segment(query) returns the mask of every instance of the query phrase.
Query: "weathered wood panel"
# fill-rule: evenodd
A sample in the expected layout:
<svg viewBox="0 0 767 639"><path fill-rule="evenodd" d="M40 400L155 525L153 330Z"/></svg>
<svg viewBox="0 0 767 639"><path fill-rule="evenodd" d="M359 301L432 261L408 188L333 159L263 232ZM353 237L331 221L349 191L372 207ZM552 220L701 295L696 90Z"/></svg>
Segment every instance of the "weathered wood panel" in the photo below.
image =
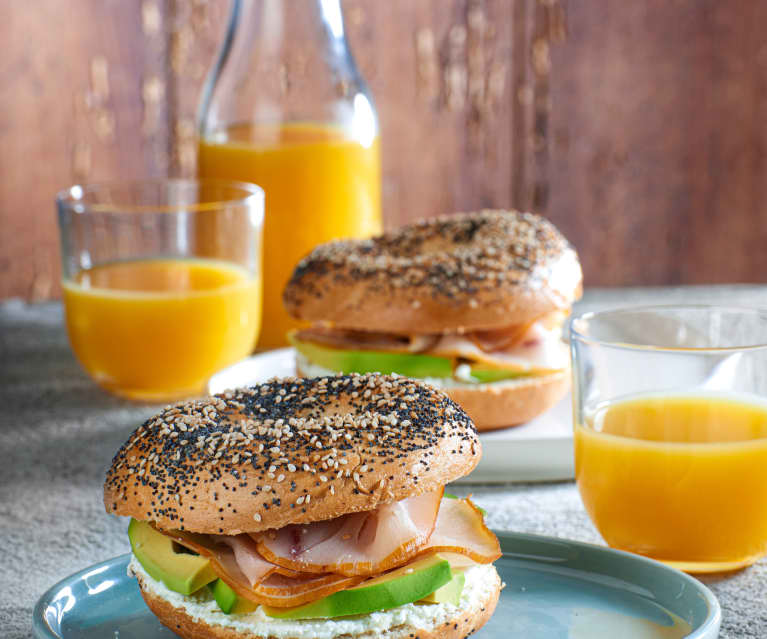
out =
<svg viewBox="0 0 767 639"><path fill-rule="evenodd" d="M525 21L515 22L514 4L505 0L494 1L373 3L363 0L347 0L346 5L350 43L375 96L382 128L384 212L389 227L415 218L488 206L510 206L512 199L512 164L524 160L520 148L525 142L514 137L512 101L514 78L524 68L525 48L513 48L514 34L525 35ZM517 2L517 6L532 5L532 2Z"/></svg>
<svg viewBox="0 0 767 639"><path fill-rule="evenodd" d="M551 185L550 215L579 248L591 284L647 284L764 281L767 275L767 201L765 197L767 133L767 2L722 3L715 0L678 0L674 2L569 2L567 19L568 43L552 52Z"/></svg>
<svg viewBox="0 0 767 639"><path fill-rule="evenodd" d="M168 140L164 112L164 39L160 4L93 0L62 2L58 0L37 0L33 2L0 2L0 114L0 298L17 296L36 300L58 295L59 266L58 239L53 200L56 191L75 182L132 177L165 170Z"/></svg>
<svg viewBox="0 0 767 639"><path fill-rule="evenodd" d="M767 23L767 4L757 0L723 4L714 0L688 0L623 3L592 0L344 0L348 32L355 55L376 97L383 137L384 211L389 227L425 215L490 206L530 208L547 213L579 247L590 285L762 281L767 268L767 212L761 190L767 174L767 45L760 26ZM58 295L58 245L52 199L56 190L75 181L194 171L196 98L224 25L226 0L73 0L0 3L0 137L0 298L16 295L36 299Z"/></svg>

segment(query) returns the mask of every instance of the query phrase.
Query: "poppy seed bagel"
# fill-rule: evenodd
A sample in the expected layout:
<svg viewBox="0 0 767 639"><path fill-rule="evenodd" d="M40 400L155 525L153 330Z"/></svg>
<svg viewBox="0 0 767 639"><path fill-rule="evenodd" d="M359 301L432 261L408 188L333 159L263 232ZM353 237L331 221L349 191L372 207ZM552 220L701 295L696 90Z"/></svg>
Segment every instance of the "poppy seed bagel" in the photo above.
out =
<svg viewBox="0 0 767 639"><path fill-rule="evenodd" d="M230 535L334 518L346 513L371 510L380 505L438 489L446 483L469 473L478 463L482 450L473 424L464 411L440 391L424 383L393 375L355 374L335 377L274 379L263 384L171 406L139 427L115 455L103 489L106 511L152 522L158 528Z"/></svg>
<svg viewBox="0 0 767 639"><path fill-rule="evenodd" d="M484 210L423 220L366 240L342 240L319 245L297 265L283 293L284 306L294 318L324 323L342 328L393 333L434 333L489 329L527 323L552 311L568 309L581 292L582 274L576 253L561 233L548 221L537 215L510 210Z"/></svg>

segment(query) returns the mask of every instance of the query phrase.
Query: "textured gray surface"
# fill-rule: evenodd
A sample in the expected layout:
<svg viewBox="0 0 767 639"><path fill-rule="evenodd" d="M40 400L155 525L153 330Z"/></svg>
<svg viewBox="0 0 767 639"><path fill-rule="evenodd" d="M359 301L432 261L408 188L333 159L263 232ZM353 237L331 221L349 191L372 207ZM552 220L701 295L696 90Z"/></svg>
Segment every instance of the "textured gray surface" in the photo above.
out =
<svg viewBox="0 0 767 639"><path fill-rule="evenodd" d="M135 426L157 409L121 401L103 393L82 373L69 351L59 304L26 305L16 301L0 303L0 520L0 635L12 639L31 637L31 611L39 595L56 581L88 565L127 551L126 522L104 513L100 497L103 477L112 455ZM488 510L489 524L494 527L602 543L586 516L573 483L470 487L478 502ZM720 599L724 614L722 638L767 638L767 561L753 567L730 576L705 579ZM683 289L590 290L580 308L678 301L758 305L767 307L767 287L699 287ZM452 492L465 493L469 488L455 487Z"/></svg>

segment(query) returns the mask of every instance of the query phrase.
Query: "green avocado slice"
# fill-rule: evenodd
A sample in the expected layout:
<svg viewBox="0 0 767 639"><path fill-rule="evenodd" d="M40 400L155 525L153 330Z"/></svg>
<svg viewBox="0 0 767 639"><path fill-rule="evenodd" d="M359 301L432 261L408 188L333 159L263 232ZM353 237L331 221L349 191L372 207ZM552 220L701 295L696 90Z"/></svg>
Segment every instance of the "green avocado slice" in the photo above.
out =
<svg viewBox="0 0 767 639"><path fill-rule="evenodd" d="M419 603L429 603L433 604L444 603L449 603L455 606L459 605L460 599L465 583L465 575L459 572L454 574L450 582L420 600Z"/></svg>
<svg viewBox="0 0 767 639"><path fill-rule="evenodd" d="M173 540L154 529L148 522L131 519L128 530L129 539L135 557L150 576L163 583L170 590L186 595L194 592L217 578L209 560L199 555L176 551Z"/></svg>
<svg viewBox="0 0 767 639"><path fill-rule="evenodd" d="M525 371L503 369L483 368L477 364L471 364L470 371L470 375L479 383L489 383L524 377L530 377L532 373Z"/></svg>
<svg viewBox="0 0 767 639"><path fill-rule="evenodd" d="M453 359L422 354L391 352L338 349L310 342L300 341L291 334L290 339L294 347L310 361L322 367L341 373L362 373L377 372L385 374L396 373L410 377L452 378Z"/></svg>
<svg viewBox="0 0 767 639"><path fill-rule="evenodd" d="M258 607L258 604L240 597L224 582L220 579L218 579L209 586L217 603L223 612L227 614L238 614L252 612Z"/></svg>
<svg viewBox="0 0 767 639"><path fill-rule="evenodd" d="M280 608L264 606L264 610L267 615L275 618L290 619L327 618L360 614L389 609L420 600L451 581L453 577L449 561L436 553L412 562L381 576L364 582L358 586L337 592L316 601L293 608Z"/></svg>
<svg viewBox="0 0 767 639"><path fill-rule="evenodd" d="M453 378L453 359L419 353L408 353L339 349L311 342L300 341L292 333L289 338L294 347L312 363L335 372L344 373L362 373L377 372L386 374L395 373L414 378ZM532 375L525 371L484 367L480 364L470 364L470 375L476 383L488 383Z"/></svg>

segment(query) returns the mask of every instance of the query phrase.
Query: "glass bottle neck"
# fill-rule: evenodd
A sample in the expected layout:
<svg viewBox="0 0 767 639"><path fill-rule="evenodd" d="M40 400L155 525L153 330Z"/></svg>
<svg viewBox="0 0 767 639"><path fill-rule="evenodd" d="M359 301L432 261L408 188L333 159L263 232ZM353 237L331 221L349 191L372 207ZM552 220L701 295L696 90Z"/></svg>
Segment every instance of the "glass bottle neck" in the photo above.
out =
<svg viewBox="0 0 767 639"><path fill-rule="evenodd" d="M216 63L205 86L200 113L201 128L204 133L238 121L261 122L298 120L311 121L341 122L345 119L344 112L349 110L359 94L370 103L368 92L347 46L340 0L233 0L228 28Z"/></svg>
<svg viewBox="0 0 767 639"><path fill-rule="evenodd" d="M227 34L203 92L199 115L200 138L217 143L233 140L259 145L267 145L282 137L286 124L319 125L327 132L358 142L368 148L378 136L378 123L371 97L346 44L340 0L233 0Z"/></svg>
<svg viewBox="0 0 767 639"><path fill-rule="evenodd" d="M232 34L234 48L245 47L251 53L267 59L277 57L285 61L295 58L301 59L301 55L325 53L325 61L338 62L349 56L345 38L343 19L340 0L302 0L298 2L282 0L233 0L229 30Z"/></svg>

